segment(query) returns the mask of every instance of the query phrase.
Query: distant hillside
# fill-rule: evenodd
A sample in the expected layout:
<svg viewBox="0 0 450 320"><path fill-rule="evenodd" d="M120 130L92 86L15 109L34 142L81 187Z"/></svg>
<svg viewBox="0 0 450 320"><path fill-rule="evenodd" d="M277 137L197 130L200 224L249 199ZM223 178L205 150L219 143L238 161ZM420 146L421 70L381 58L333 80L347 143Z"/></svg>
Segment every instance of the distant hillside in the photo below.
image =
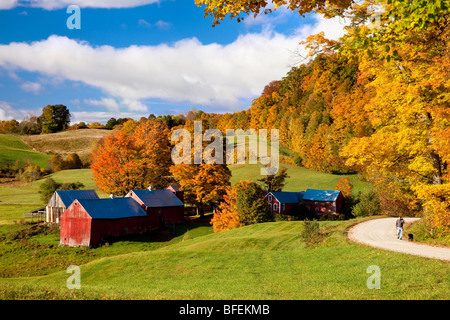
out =
<svg viewBox="0 0 450 320"><path fill-rule="evenodd" d="M289 178L286 179L286 184L283 190L286 191L304 191L307 189L329 189L333 190L337 182L343 175L332 174L315 171L293 165L290 165L282 163L280 167L286 167ZM256 181L264 177L260 173L260 165L231 165L230 169L232 173L231 183L235 183L241 180L245 180ZM369 183L361 181L357 174L347 174L354 187L352 193L356 195L360 191L371 189L373 186Z"/></svg>
<svg viewBox="0 0 450 320"><path fill-rule="evenodd" d="M20 137L11 135L4 134L0 134L0 168L5 168L8 162L13 165L18 160L23 164L28 158L34 163L32 164L37 164L42 167L47 167L50 156L33 150L30 146L25 143Z"/></svg>
<svg viewBox="0 0 450 320"><path fill-rule="evenodd" d="M45 153L57 153L63 156L73 153L77 153L80 157L84 164L89 159L90 151L93 142L99 140L109 134L112 131L101 129L81 129L79 130L73 130L55 133L29 136L23 136L22 139L35 150Z"/></svg>

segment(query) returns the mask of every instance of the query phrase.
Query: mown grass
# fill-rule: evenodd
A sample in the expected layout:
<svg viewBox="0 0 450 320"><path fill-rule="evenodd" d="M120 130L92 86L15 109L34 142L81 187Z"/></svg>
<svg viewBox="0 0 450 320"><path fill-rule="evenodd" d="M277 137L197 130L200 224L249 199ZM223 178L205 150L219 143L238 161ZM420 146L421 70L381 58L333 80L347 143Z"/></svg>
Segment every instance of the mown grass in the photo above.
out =
<svg viewBox="0 0 450 320"><path fill-rule="evenodd" d="M23 141L20 137L11 135L4 134L0 134L0 167L6 167L8 162L14 165L17 160L19 160L21 164L25 163L28 159L34 164L44 168L48 168L48 162L50 159L52 157L46 154L35 151Z"/></svg>
<svg viewBox="0 0 450 320"><path fill-rule="evenodd" d="M280 164L280 167L283 166L287 168L287 172L289 176L286 180L286 184L283 190L286 191L304 191L307 189L316 189L333 190L337 182L343 175L322 173L293 165L285 164ZM241 180L257 181L259 179L263 178L260 172L260 165L250 165L246 164L244 165L230 165L229 167L232 173L231 183L235 183ZM359 179L358 175L354 174L348 176L351 183L354 187L352 193L356 195L358 192L372 187L371 183L364 182Z"/></svg>
<svg viewBox="0 0 450 320"><path fill-rule="evenodd" d="M99 191L94 181L92 171L89 169L76 169L74 170L64 170L51 174L31 183L19 182L8 183L0 185L0 224L11 223L23 219L23 213L29 212L31 210L39 208L47 204L43 203L40 197L39 188L46 178L50 177L60 183L74 182L78 181L84 183L84 189L95 189L101 198L109 196Z"/></svg>
<svg viewBox="0 0 450 320"><path fill-rule="evenodd" d="M71 130L48 134L34 135L28 137L24 140L37 150L44 153L57 153L65 156L71 153L77 153L83 162L84 163L89 160L90 150L94 141L97 141L111 133L111 130L99 129L83 129L79 130Z"/></svg>
<svg viewBox="0 0 450 320"><path fill-rule="evenodd" d="M44 276L0 280L0 297L7 299L20 298L42 299L55 298L94 299L315 299L447 299L449 295L449 263L375 249L347 242L345 235L347 228L357 221L321 222L321 229L325 234L323 242L312 248L306 248L299 238L303 222L295 221L265 223L214 234L208 234L173 243L154 250L140 250L96 259L81 266L81 290L70 290L66 288L67 274L61 271ZM370 265L379 265L381 272L381 289L367 289L367 280L370 275L366 271Z"/></svg>
<svg viewBox="0 0 450 320"><path fill-rule="evenodd" d="M200 224L189 224L177 226L175 230L163 230L151 232L141 235L135 235L119 238L107 239L99 246L95 248L71 248L59 246L60 238L58 225L30 224L17 223L0 226L0 257L0 278L39 276L66 269L69 264L80 265L101 258L139 251L155 250L171 244L184 241L188 238L192 239L212 232L211 227Z"/></svg>

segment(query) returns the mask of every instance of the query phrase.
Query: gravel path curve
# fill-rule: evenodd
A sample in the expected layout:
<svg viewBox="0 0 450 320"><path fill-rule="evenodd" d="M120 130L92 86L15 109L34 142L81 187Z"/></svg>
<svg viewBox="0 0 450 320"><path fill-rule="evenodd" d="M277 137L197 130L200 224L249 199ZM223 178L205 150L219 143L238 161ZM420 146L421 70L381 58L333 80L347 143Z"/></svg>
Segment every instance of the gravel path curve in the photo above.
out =
<svg viewBox="0 0 450 320"><path fill-rule="evenodd" d="M393 251L430 258L450 261L450 248L436 247L422 244L418 244L407 240L409 235L403 233L403 240L397 239L395 222L398 218L382 218L366 221L358 224L350 229L347 236L353 241L377 248ZM417 220L420 218L404 218L406 222L412 222Z"/></svg>

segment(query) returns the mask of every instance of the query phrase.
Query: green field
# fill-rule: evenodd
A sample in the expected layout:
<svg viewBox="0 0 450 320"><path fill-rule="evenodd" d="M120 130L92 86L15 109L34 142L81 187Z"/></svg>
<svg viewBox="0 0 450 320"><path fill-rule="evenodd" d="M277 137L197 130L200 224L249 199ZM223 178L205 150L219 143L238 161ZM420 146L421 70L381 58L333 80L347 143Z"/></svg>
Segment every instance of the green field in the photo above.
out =
<svg viewBox="0 0 450 320"><path fill-rule="evenodd" d="M56 181L62 183L79 181L85 185L85 189L96 189L100 197L107 197L107 195L99 191L94 182L92 172L90 169L76 169L74 170L66 170L57 172L49 175L40 180L35 181L31 183L17 182L0 185L0 225L3 224L13 223L22 219L24 213L28 212L31 210L39 208L46 205L40 200L39 187L47 177L51 177Z"/></svg>
<svg viewBox="0 0 450 320"><path fill-rule="evenodd" d="M450 294L449 283L450 265L444 262L375 249L349 242L346 236L347 228L361 220L335 221L320 221L323 242L311 247L306 245L300 236L304 223L299 221L263 223L214 234L210 225L192 224L179 225L174 232L169 230L112 240L97 248L73 248L59 247L59 230L27 224L14 223L22 218L23 213L42 206L38 191L41 180L28 184L16 183L0 185L0 299L448 299ZM286 165L289 176L285 190L332 189L340 176L315 172L299 167ZM57 182L81 181L88 188L96 189L90 169L60 171L51 175ZM239 180L255 180L260 178L258 166L244 166L232 165L233 183ZM69 290L66 286L67 276L66 267L77 264L81 269L81 290ZM379 266L381 271L381 289L368 289L366 283L368 277L367 268L373 265ZM355 192L371 186L359 181L355 175L350 177Z"/></svg>
<svg viewBox="0 0 450 320"><path fill-rule="evenodd" d="M49 247L57 234L43 236L29 239L28 249L14 253L14 240L7 244L2 259L13 262L20 270L22 278L0 278L0 298L7 299L210 299L448 299L450 265L444 262L380 250L347 242L346 231L355 221L321 222L321 229L324 235L324 241L312 248L307 248L300 237L304 222L276 222L259 224L219 233L210 233L210 227L202 227L198 233L193 229L189 238L181 234L163 245L153 242L147 242L137 238L133 241L117 242L95 249ZM68 266L75 263L81 267L81 290L71 290L66 287L68 275L65 271ZM381 289L367 289L367 267L377 265L381 272ZM33 270L33 260L44 275L36 276L39 272L31 272L27 277L27 269Z"/></svg>
<svg viewBox="0 0 450 320"><path fill-rule="evenodd" d="M286 167L289 178L286 179L286 184L283 190L286 191L304 191L307 189L329 189L334 190L336 183L343 175L331 174L314 171L293 165L283 164L282 162L279 167ZM260 173L260 165L232 165L228 167L231 169L232 173L231 183L235 183L241 180L246 180L255 181L264 177ZM354 187L352 193L355 194L358 192L372 187L371 184L361 181L356 174L351 175L347 175Z"/></svg>
<svg viewBox="0 0 450 320"><path fill-rule="evenodd" d="M0 134L0 167L6 167L6 165L9 161L13 166L18 159L23 165L29 158L33 164L37 164L41 167L46 168L48 167L48 160L50 160L51 156L46 154L35 151L23 141L20 137L11 135Z"/></svg>

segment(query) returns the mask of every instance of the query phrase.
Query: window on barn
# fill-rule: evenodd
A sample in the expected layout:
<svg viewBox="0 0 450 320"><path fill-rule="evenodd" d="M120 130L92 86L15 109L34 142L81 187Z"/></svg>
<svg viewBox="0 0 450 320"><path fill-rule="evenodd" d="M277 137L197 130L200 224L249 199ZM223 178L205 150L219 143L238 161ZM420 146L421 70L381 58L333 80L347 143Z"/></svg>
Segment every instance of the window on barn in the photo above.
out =
<svg viewBox="0 0 450 320"><path fill-rule="evenodd" d="M272 205L273 204L269 203L269 206L272 211Z"/></svg>
<svg viewBox="0 0 450 320"><path fill-rule="evenodd" d="M274 203L273 206L273 210L276 211L277 211L278 207L277 203Z"/></svg>
<svg viewBox="0 0 450 320"><path fill-rule="evenodd" d="M285 209L285 204L282 204L282 210L284 213Z"/></svg>
<svg viewBox="0 0 450 320"><path fill-rule="evenodd" d="M318 212L319 210L318 206L317 208L316 206L315 211Z"/></svg>
<svg viewBox="0 0 450 320"><path fill-rule="evenodd" d="M272 195L268 195L268 201L271 202L272 200Z"/></svg>

